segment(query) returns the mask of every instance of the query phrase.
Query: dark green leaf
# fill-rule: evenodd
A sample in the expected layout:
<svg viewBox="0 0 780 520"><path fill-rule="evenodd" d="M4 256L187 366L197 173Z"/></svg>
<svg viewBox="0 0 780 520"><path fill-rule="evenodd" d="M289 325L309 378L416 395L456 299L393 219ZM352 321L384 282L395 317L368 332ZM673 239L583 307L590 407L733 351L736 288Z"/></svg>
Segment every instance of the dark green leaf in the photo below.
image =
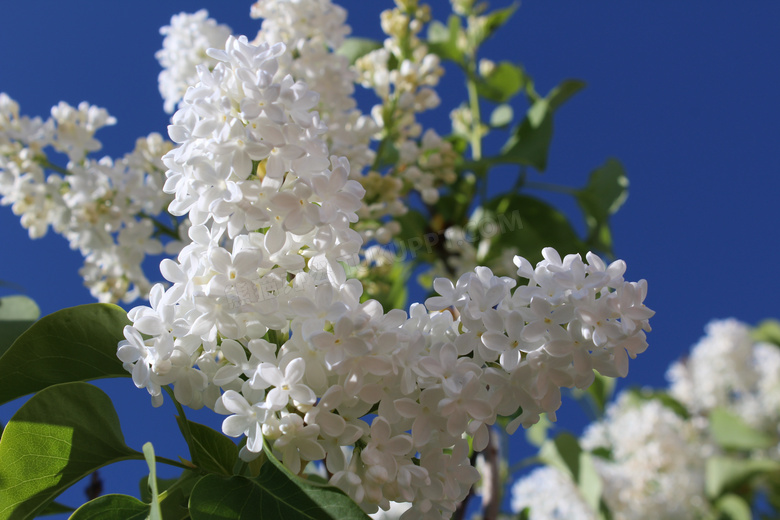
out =
<svg viewBox="0 0 780 520"><path fill-rule="evenodd" d="M96 387L82 382L74 382L49 387L36 394L19 409L9 422L0 441L0 520L19 520L31 518L38 514L63 491L94 471L113 462L140 458L140 454L125 445L118 418L109 397Z"/></svg>
<svg viewBox="0 0 780 520"><path fill-rule="evenodd" d="M176 416L180 428L184 434L184 421L187 421L191 435L192 443L189 448L193 464L205 471L229 476L233 474L232 470L238 457L238 448L235 443L221 433L207 426Z"/></svg>
<svg viewBox="0 0 780 520"><path fill-rule="evenodd" d="M491 70L489 74L479 80L477 84L477 90L480 96L497 103L503 103L509 100L523 88L525 81L525 76L522 68L509 62L500 62Z"/></svg>
<svg viewBox="0 0 780 520"><path fill-rule="evenodd" d="M84 504L80 507L70 516L69 520L144 520L149 516L150 508L149 504L144 503L133 497L126 495L114 494L110 494L99 497Z"/></svg>
<svg viewBox="0 0 780 520"><path fill-rule="evenodd" d="M519 254L534 264L542 259L541 252L544 247L553 247L562 255L570 253L583 253L587 250L568 220L563 214L548 204L533 197L513 194L494 198L483 207L475 211L467 227L468 234L475 242L486 239L491 240L491 247L484 262L489 263L497 257L508 248L515 248Z"/></svg>
<svg viewBox="0 0 780 520"><path fill-rule="evenodd" d="M552 112L556 111L576 93L585 88L586 84L582 80L567 79L551 90L546 97L549 103L549 107Z"/></svg>
<svg viewBox="0 0 780 520"><path fill-rule="evenodd" d="M401 227L400 233L396 237L396 257L400 260L410 259L414 262L425 261L433 261L438 256L433 252L437 241L444 238L430 230L430 224L427 218L422 215L419 211L410 209L403 215L396 218Z"/></svg>
<svg viewBox="0 0 780 520"><path fill-rule="evenodd" d="M37 515L38 517L52 515L57 514L70 513L74 511L74 508L57 502L51 502L42 512Z"/></svg>
<svg viewBox="0 0 780 520"><path fill-rule="evenodd" d="M610 159L602 166L592 172L588 184L582 189L577 192L577 200L584 213L589 235L587 242L591 248L600 250L611 254L611 235L608 224L610 216L616 212L625 201L628 195L628 179L620 162L614 159Z"/></svg>
<svg viewBox="0 0 780 520"><path fill-rule="evenodd" d="M722 447L726 449L749 450L767 448L775 444L774 440L769 436L753 428L746 423L738 416L723 408L715 408L709 415L710 422L709 427L715 441Z"/></svg>
<svg viewBox="0 0 780 520"><path fill-rule="evenodd" d="M31 299L25 296L19 295L0 297L0 357L10 347L13 342L39 318L40 311L36 303Z"/></svg>
<svg viewBox="0 0 780 520"><path fill-rule="evenodd" d="M589 505L595 510L599 509L603 484L594 464L591 454L582 450L576 437L568 433L563 433L556 436L554 440L549 440L544 443L539 454L540 458L569 476L578 487L582 496Z"/></svg>
<svg viewBox="0 0 780 520"><path fill-rule="evenodd" d="M486 34L485 38L492 36L498 29L508 22L511 17L518 8L520 4L516 2L506 8L498 9L486 15L485 14L486 19L485 26Z"/></svg>
<svg viewBox="0 0 780 520"><path fill-rule="evenodd" d="M780 346L780 321L772 319L768 319L761 322L753 331L753 337L755 341L769 343Z"/></svg>
<svg viewBox="0 0 780 520"><path fill-rule="evenodd" d="M108 377L130 377L116 354L118 342L124 339L122 328L130 323L124 310L117 306L108 304L89 304L58 311L39 320L15 341L0 359L0 404L56 384L75 381L85 381Z"/></svg>
<svg viewBox="0 0 780 520"><path fill-rule="evenodd" d="M498 128L508 126L512 122L514 115L511 105L505 104L501 104L493 110L490 116L490 125L495 128Z"/></svg>
<svg viewBox="0 0 780 520"><path fill-rule="evenodd" d="M348 58L350 64L353 65L357 59L376 49L382 48L382 43L373 39L353 37L354 38L347 38L335 52Z"/></svg>
<svg viewBox="0 0 780 520"><path fill-rule="evenodd" d="M553 134L553 114L546 99L540 99L531 106L522 122L504 146L502 153L498 160L502 162L516 163L531 166L540 171L546 170L548 150Z"/></svg>
<svg viewBox="0 0 780 520"><path fill-rule="evenodd" d="M780 471L780 462L767 459L739 459L721 456L707 458L705 487L708 497L715 498L720 496L722 492L739 486L758 474L776 472Z"/></svg>
<svg viewBox="0 0 780 520"><path fill-rule="evenodd" d="M367 516L355 502L337 488L307 481L293 474L277 460L266 444L263 451L266 458L258 477L254 479L238 476L227 478L209 474L195 484L190 500L190 513L193 520L253 520L259 517L258 512L262 511L270 517L288 520L368 520Z"/></svg>
<svg viewBox="0 0 780 520"><path fill-rule="evenodd" d="M188 503L190 494L195 484L202 476L202 475L193 471L185 470L178 478L164 479L157 479L158 491L160 493L159 500L162 516L166 520L183 520L189 517ZM151 502L151 493L148 482L148 477L143 477L139 484L140 492L140 498L145 502Z"/></svg>
<svg viewBox="0 0 780 520"><path fill-rule="evenodd" d="M280 471L270 462L265 463L259 477L255 479L238 476L227 478L214 475L206 475L194 487L190 500L190 513L192 520L254 520L261 517L261 511L270 518L289 520L364 520L368 518L354 502L336 488L307 483L298 477L291 477Z"/></svg>
<svg viewBox="0 0 780 520"><path fill-rule="evenodd" d="M596 373L594 381L588 389L587 392L600 416L604 413L605 409L613 394L615 388L616 380L613 378Z"/></svg>
<svg viewBox="0 0 780 520"><path fill-rule="evenodd" d="M660 390L638 389L635 388L630 390L631 395L639 401L653 400L657 400L680 417L684 419L688 419L690 414L683 404L665 392Z"/></svg>
<svg viewBox="0 0 780 520"><path fill-rule="evenodd" d="M532 99L532 104L523 120L512 136L503 147L501 156L494 158L494 162L505 163L514 163L532 166L539 171L546 170L548 151L553 132L553 113L568 99L584 87L584 83L577 80L565 80L544 98Z"/></svg>

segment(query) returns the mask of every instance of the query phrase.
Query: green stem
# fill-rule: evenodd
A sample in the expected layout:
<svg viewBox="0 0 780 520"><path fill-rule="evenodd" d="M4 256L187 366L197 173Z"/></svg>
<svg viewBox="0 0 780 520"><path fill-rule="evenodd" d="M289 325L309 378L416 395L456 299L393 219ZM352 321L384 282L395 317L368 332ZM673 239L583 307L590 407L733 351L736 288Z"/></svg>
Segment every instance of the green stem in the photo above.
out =
<svg viewBox="0 0 780 520"><path fill-rule="evenodd" d="M176 398L173 389L168 385L163 386L163 387L173 401L181 420L181 425L182 433L188 446L191 447L195 445L193 436L183 408Z"/></svg>
<svg viewBox="0 0 780 520"><path fill-rule="evenodd" d="M180 238L179 234L177 230L173 228L161 223L152 217L142 212L137 215L140 218L145 218L150 220L153 224L156 230L157 236L161 235L166 235L178 240Z"/></svg>
<svg viewBox="0 0 780 520"><path fill-rule="evenodd" d="M193 467L187 465L178 461L164 457L160 456L156 456L155 458L157 462L158 462L188 470L193 470ZM144 457L140 457L141 460L144 460Z"/></svg>
<svg viewBox="0 0 780 520"><path fill-rule="evenodd" d="M74 174L68 170L50 162L45 155L35 155L35 161L40 165L45 168L52 170L61 174L67 177Z"/></svg>
<svg viewBox="0 0 780 520"><path fill-rule="evenodd" d="M482 158L482 138L481 117L479 103L479 97L477 89L477 85L473 74L468 74L467 85L472 123L470 142L473 160L478 161Z"/></svg>

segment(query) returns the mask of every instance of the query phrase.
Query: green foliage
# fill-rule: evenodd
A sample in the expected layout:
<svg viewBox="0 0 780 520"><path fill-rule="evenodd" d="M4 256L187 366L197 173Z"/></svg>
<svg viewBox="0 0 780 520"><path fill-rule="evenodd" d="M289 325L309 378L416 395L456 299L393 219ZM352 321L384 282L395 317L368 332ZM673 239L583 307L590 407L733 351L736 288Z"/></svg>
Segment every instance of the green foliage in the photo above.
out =
<svg viewBox="0 0 780 520"><path fill-rule="evenodd" d="M238 448L234 442L224 435L207 426L193 422L177 415L177 422L185 437L190 439L189 447L192 463L203 471L228 476L233 475L233 468L238 457ZM185 433L185 426L188 430L189 436Z"/></svg>
<svg viewBox="0 0 780 520"><path fill-rule="evenodd" d="M438 21L432 21L428 27L427 44L429 51L437 55L443 60L449 60L462 65L466 62L463 52L457 43L463 32L459 16L451 15L446 26Z"/></svg>
<svg viewBox="0 0 780 520"><path fill-rule="evenodd" d="M156 473L156 465L155 454L153 446L149 441L143 445L143 454L150 471L148 482L151 500L149 520L162 520L162 513L160 507Z"/></svg>
<svg viewBox="0 0 780 520"><path fill-rule="evenodd" d="M532 104L528 110L526 116L502 149L502 154L493 160L503 163L512 163L530 166L541 172L546 169L549 146L553 135L553 116L559 107L586 85L582 81L576 80L565 80L545 97L532 100Z"/></svg>
<svg viewBox="0 0 780 520"><path fill-rule="evenodd" d="M150 509L149 505L131 496L116 494L110 494L99 497L84 504L80 507L71 515L69 520L145 520L149 517Z"/></svg>
<svg viewBox="0 0 780 520"><path fill-rule="evenodd" d="M715 505L716 509L729 519L734 520L751 520L753 517L749 504L740 496L733 494L727 494L720 498Z"/></svg>
<svg viewBox="0 0 780 520"><path fill-rule="evenodd" d="M773 344L780 347L780 321L772 319L768 319L761 322L753 331L753 338L758 342L763 342Z"/></svg>
<svg viewBox="0 0 780 520"><path fill-rule="evenodd" d="M768 435L753 428L746 423L738 416L723 408L715 408L709 415L709 421L710 432L715 440L721 447L725 449L748 450L768 448L776 444L776 440L772 438Z"/></svg>
<svg viewBox="0 0 780 520"><path fill-rule="evenodd" d="M492 111L489 120L491 127L498 128L502 128L510 125L514 117L514 111L510 104L500 104Z"/></svg>
<svg viewBox="0 0 780 520"><path fill-rule="evenodd" d="M19 295L0 297L0 357L11 346L14 341L38 319L40 315L40 311L36 303L31 299L25 296Z"/></svg>
<svg viewBox="0 0 780 520"><path fill-rule="evenodd" d="M382 43L376 40L365 38L353 37L345 39L341 46L337 49L336 53L346 57L352 66L361 57L376 49L382 48Z"/></svg>
<svg viewBox="0 0 780 520"><path fill-rule="evenodd" d="M178 478L164 479L157 479L157 485L159 494L158 499L162 515L165 520L183 520L189 517L188 503L190 494L195 484L202 476L202 474L189 470L185 470ZM147 503L147 513L149 509L148 503L152 501L152 495L149 486L148 477L144 477L139 484L141 500Z"/></svg>
<svg viewBox="0 0 780 520"><path fill-rule="evenodd" d="M117 343L125 338L122 333L123 327L129 323L126 312L117 306L108 304L88 304L59 311L41 319L20 336L0 358L0 404L56 384L77 381L85 381L108 377L130 377L116 355Z"/></svg>
<svg viewBox="0 0 780 520"><path fill-rule="evenodd" d="M491 101L498 103L503 103L509 100L517 94L525 86L526 80L524 72L522 68L510 62L499 62L485 77L482 77L477 83L477 88L479 95Z"/></svg>
<svg viewBox="0 0 780 520"><path fill-rule="evenodd" d="M140 454L126 446L116 413L109 397L96 387L83 382L72 382L49 387L36 394L19 409L6 426L0 445L0 520L21 520L34 517L45 509L62 491L99 468L114 462L140 458Z"/></svg>
<svg viewBox="0 0 780 520"><path fill-rule="evenodd" d="M543 461L570 476L579 489L584 500L594 511L599 511L603 484L593 462L592 455L581 448L576 437L568 433L561 433L552 440L548 440L542 445L539 456Z"/></svg>
<svg viewBox="0 0 780 520"><path fill-rule="evenodd" d="M619 209L625 201L628 195L628 179L620 162L614 159L609 159L605 164L591 173L588 184L576 194L577 200L583 211L588 229L588 236L586 242L592 248L612 255L612 240L610 230L608 225L609 217Z"/></svg>
<svg viewBox="0 0 780 520"><path fill-rule="evenodd" d="M515 247L520 255L535 263L542 259L541 252L544 247L554 247L562 255L570 253L586 253L585 246L568 220L563 214L545 202L530 196L515 194L508 194L491 199L487 204L475 211L467 228L476 239L490 239L491 246L485 260L488 264L501 255L502 251Z"/></svg>
<svg viewBox="0 0 780 520"><path fill-rule="evenodd" d="M761 475L780 472L780 462L767 459L743 459L727 456L715 456L707 460L706 467L706 479L705 486L707 494L710 498L717 498L725 491L732 490L744 484L751 479Z"/></svg>
<svg viewBox="0 0 780 520"><path fill-rule="evenodd" d="M190 497L190 514L193 520L253 520L260 517L260 511L270 518L282 518L286 520L367 520L367 516L352 500L336 488L307 481L292 474L266 449L266 459L257 478L235 476L227 478L215 475L204 476L195 486Z"/></svg>

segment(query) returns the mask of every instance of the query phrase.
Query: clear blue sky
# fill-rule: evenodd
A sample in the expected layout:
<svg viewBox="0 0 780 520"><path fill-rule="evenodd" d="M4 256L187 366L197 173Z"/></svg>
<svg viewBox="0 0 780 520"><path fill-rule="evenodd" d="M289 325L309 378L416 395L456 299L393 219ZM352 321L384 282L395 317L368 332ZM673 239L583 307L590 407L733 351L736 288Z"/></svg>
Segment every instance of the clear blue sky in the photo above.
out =
<svg viewBox="0 0 780 520"><path fill-rule="evenodd" d="M734 316L749 323L780 316L777 230L780 171L776 157L780 127L780 103L777 99L780 3L706 1L641 3L612 1L596 2L526 0L507 27L486 48L486 57L521 61L543 94L564 78L582 78L589 86L558 112L548 171L541 180L574 186L584 185L589 172L611 156L623 161L631 182L630 197L613 221L615 253L628 262L628 279L646 278L649 282L648 306L656 310L648 351L632 364L628 384L663 386L666 367L701 336L704 325L712 319ZM177 12L207 7L211 15L240 34L254 35L260 24L248 17L250 2L198 1L168 1L100 2L64 1L6 2L0 44L4 56L0 72L0 88L19 102L24 114L47 116L50 107L62 99L74 105L83 100L108 108L119 124L100 133L106 155L120 156L132 148L135 138L153 131L164 133L167 121L157 89L158 66L153 53L162 45L158 30ZM5 244L0 249L0 279L16 283L38 302L44 313L92 301L77 274L82 259L56 234L32 243L9 208L0 206L0 226ZM135 390L128 379L109 383L120 410L129 444L136 448L151 439L166 456L185 455L169 408L153 411L144 392ZM355 35L379 38L378 15L391 1L344 1ZM446 76L438 89L447 107L433 123L442 133L447 131L446 113L465 93L460 76ZM110 474L107 491L133 492L144 465L127 466L122 475ZM577 429L580 412L570 403L559 414L563 423ZM581 227L575 206L563 196L550 199L566 207ZM443 18L448 2L434 0L434 15ZM0 420L7 421L14 407L0 407ZM503 183L497 178L490 189L498 191Z"/></svg>

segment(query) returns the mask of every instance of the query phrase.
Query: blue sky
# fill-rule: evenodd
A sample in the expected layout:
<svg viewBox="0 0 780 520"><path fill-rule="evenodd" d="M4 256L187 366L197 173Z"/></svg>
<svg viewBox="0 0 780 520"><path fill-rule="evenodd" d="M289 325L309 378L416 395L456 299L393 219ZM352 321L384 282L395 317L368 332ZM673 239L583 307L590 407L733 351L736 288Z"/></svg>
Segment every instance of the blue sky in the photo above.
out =
<svg viewBox="0 0 780 520"><path fill-rule="evenodd" d="M701 336L705 324L712 319L734 316L749 323L780 316L776 203L780 190L780 170L776 157L780 126L780 103L777 99L780 3L703 1L646 3L609 1L594 2L526 0L510 22L485 48L486 57L519 61L534 78L539 91L545 93L566 77L583 79L589 85L558 112L547 174L535 180L574 186L583 186L590 171L612 156L623 162L631 181L630 197L612 221L616 255L628 261L628 278L649 280L648 305L656 311L648 351L632 364L627 384L662 386L666 367ZM4 57L0 73L0 89L18 101L24 114L46 116L51 106L63 99L74 105L83 100L108 108L119 124L100 132L105 154L120 156L131 149L136 138L152 131L165 132L167 121L157 89L158 66L153 53L162 45L158 30L177 12L207 7L212 17L252 37L260 25L248 17L249 2L183 1L88 2L77 1L8 2L0 42ZM56 234L31 242L8 207L0 207L0 226L4 244L0 251L0 279L15 283L38 302L44 313L93 301L76 274L82 259ZM138 448L147 439L185 455L169 409L152 410L145 393L134 389L128 379L107 384L118 405L130 446ZM344 1L355 35L379 38L378 14L390 1ZM447 112L465 93L460 76L448 75L438 88L446 107L431 123L444 133L448 129ZM581 426L581 413L569 402L559 414L563 425ZM144 472L142 464L110 480L111 486L136 482ZM547 197L566 209L581 228L576 206L563 196ZM442 20L447 10L447 1L432 1L434 16ZM14 406L0 407L0 421L9 419ZM491 189L499 192L505 181L493 180ZM113 488L114 492L134 492L134 488Z"/></svg>

